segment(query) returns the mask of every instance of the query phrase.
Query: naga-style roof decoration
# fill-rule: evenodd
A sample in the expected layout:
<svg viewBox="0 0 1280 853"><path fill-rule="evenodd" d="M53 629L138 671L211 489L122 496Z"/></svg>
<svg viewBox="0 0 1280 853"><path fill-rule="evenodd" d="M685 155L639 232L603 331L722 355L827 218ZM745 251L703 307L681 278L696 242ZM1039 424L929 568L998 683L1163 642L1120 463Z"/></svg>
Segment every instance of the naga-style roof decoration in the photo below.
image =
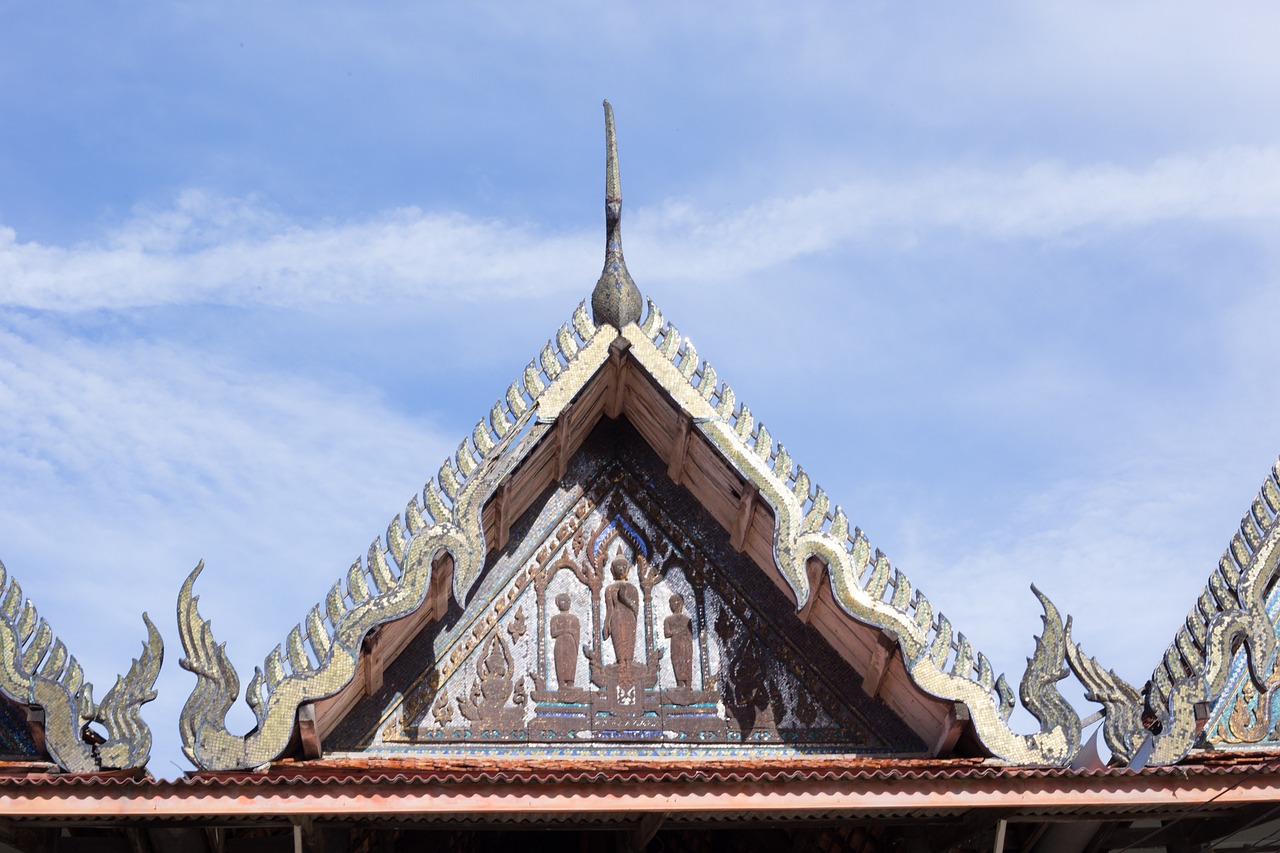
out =
<svg viewBox="0 0 1280 853"><path fill-rule="evenodd" d="M45 750L56 765L66 772L80 773L145 767L152 743L151 731L139 713L140 706L156 698L154 687L163 660L163 645L160 635L145 613L142 617L148 633L142 652L98 704L93 701L92 685L85 681L81 666L23 592L17 580L0 563L0 693L21 706L36 710ZM108 734L105 741L87 728L92 722L103 726Z"/></svg>
<svg viewBox="0 0 1280 853"><path fill-rule="evenodd" d="M1020 765L1067 765L1080 749L1082 719L1056 687L1072 670L1103 709L1105 738L1116 759L1131 766L1176 763L1198 744L1280 743L1280 713L1270 710L1280 679L1273 614L1280 610L1280 593L1273 590L1280 538L1280 467L1271 473L1201 597L1147 686L1139 691L1085 655L1049 598L1034 588L1045 622L1016 694L1040 725L1033 733L1016 733L1008 722L1016 697L1006 678L850 520L650 300L645 313L621 255L621 201L612 110L606 101L606 264L591 298L592 317L580 306L424 488L257 669L244 692L257 724L244 736L229 732L225 717L239 692L239 676L199 610L193 589L203 563L183 583L177 606L184 666L198 679L179 720L184 751L204 771L262 767L292 750L314 759L323 752L318 713L331 722L379 689L382 669L430 626L464 636L424 678L433 691L466 660L477 675L471 693L454 699L466 719L519 727L530 698L511 646L527 634L527 613L512 606L530 585L537 586L538 657L533 700L555 705L547 660L548 590L560 568L572 569L591 592L593 647L583 646L595 685L620 692L602 705L608 715L625 703L617 667L634 663L616 652L612 665L600 656L600 608L607 556L582 526L589 515L619 534L627 519L601 520L599 504L580 489L570 515L553 518L537 564L505 565L506 580L482 585L490 556L503 552L511 526L548 489L562 496L568 461L602 418L627 418L665 466L672 485L703 488L698 499L738 550L788 594L806 626L812 613L822 636L862 672L866 697L876 698L889 668L925 711L920 718L945 727L928 754L945 754L967 730L979 753ZM664 650L655 646L652 595L659 581L639 533L626 533L645 600L646 664L651 680ZM566 695L581 695L573 680L579 624L563 594L556 603L573 625L573 643L556 643L556 675ZM703 653L699 688L689 688L688 639L680 640L685 675L674 677L687 696L705 696L722 670ZM454 715L448 694L427 691L412 713L435 712L437 731ZM689 636L689 617L673 597L665 637ZM629 586L629 571L614 555L614 585ZM472 621L457 622L459 602ZM560 675L562 644L569 676ZM353 698L358 673L367 682ZM1210 730L1201 732L1213 704Z"/></svg>
<svg viewBox="0 0 1280 853"><path fill-rule="evenodd" d="M201 562L183 584L178 602L179 631L185 654L179 665L195 674L198 680L182 711L180 724L184 753L201 769L253 768L277 758L289 743L299 707L335 693L353 678L364 637L374 628L409 615L422 605L442 554L452 559L453 593L461 602L479 573L487 550L481 514L501 479L519 460L510 450L518 437L523 448L548 431L571 394L605 359L609 335L600 332L581 306L494 406L424 488L421 505L415 494L401 516L393 518L384 538L374 539L364 560L358 558L324 598L254 672L245 695L258 723L247 736L231 735L224 718L239 693L239 678L222 645L215 641L210 623L199 614L192 586L204 567Z"/></svg>
<svg viewBox="0 0 1280 853"><path fill-rule="evenodd" d="M1280 460L1268 474L1200 596L1144 688L1139 690L1085 655L1079 644L1068 642L1068 663L1087 688L1086 697L1103 705L1106 718L1103 735L1114 756L1126 763L1161 765L1178 763L1194 748L1274 748L1280 744L1280 711L1271 703L1280 684L1276 619L1280 604L1275 582L1280 552Z"/></svg>
<svg viewBox="0 0 1280 853"><path fill-rule="evenodd" d="M1045 630L1021 684L1021 699L1042 724L1038 733L1016 734L1007 723L1015 702L1012 689L992 665L849 521L714 370L650 301L644 324L617 328L592 323L582 305L466 439L404 511L347 574L267 658L249 681L246 698L258 721L253 731L241 737L227 731L224 717L238 694L238 677L191 594L201 564L184 583L177 608L186 669L197 675L197 684L183 710L181 724L184 751L204 770L258 767L280 756L292 738L299 707L338 692L354 676L362 641L372 629L410 614L422 605L444 552L452 559L452 592L457 601L466 601L489 549L481 522L484 504L582 389L620 347L635 360L773 510L775 562L801 607L815 594L808 565L811 556L823 561L832 592L847 618L881 629L897 645L913 681L928 694L963 705L981 742L994 756L1022 764L1065 764L1079 747L1080 718L1057 692L1055 683L1064 677L1065 631L1060 615L1046 597L1036 592L1045 610Z"/></svg>

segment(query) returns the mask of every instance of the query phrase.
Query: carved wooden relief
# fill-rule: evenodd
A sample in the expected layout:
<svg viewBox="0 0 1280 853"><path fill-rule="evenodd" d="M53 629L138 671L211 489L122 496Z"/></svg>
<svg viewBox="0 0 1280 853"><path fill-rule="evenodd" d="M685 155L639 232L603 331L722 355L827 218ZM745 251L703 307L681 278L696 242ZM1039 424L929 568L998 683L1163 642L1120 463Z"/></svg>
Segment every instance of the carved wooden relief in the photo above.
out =
<svg viewBox="0 0 1280 853"><path fill-rule="evenodd" d="M553 516L534 526L511 552L527 554L505 581L484 585L450 632L437 638L430 667L383 718L372 747L386 749L488 744L501 748L586 744L625 749L665 744L783 746L879 752L904 750L874 732L859 704L871 702L838 673L827 672L797 644L793 625L778 625L793 609L785 601L768 616L751 598L763 589L775 597L781 594L762 576L747 584L700 545L688 520L677 519L647 481L616 462L598 462L594 476Z"/></svg>

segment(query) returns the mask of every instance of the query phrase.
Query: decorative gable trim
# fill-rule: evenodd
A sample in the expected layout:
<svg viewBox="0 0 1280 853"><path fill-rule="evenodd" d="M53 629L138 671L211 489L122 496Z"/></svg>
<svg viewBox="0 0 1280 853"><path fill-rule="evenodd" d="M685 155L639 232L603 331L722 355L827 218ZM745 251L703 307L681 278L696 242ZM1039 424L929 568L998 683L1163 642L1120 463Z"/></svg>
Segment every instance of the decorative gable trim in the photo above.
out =
<svg viewBox="0 0 1280 853"><path fill-rule="evenodd" d="M882 630L900 648L912 682L930 695L962 705L981 743L995 756L1019 764L1064 764L1079 745L1079 718L1054 687L1064 675L1064 626L1053 604L1037 592L1045 610L1045 630L1022 682L1022 699L1042 725L1039 733L1015 734L1006 722L1013 706L1012 690L981 655L879 551L873 553L866 538L809 478L710 367L651 303L643 326L594 326L582 305L540 354L425 487L420 505L416 494L385 534L347 574L268 657L249 682L246 697L258 724L244 737L230 734L224 719L238 692L238 675L198 609L193 587L202 565L184 582L177 607L184 657L180 665L197 675L197 683L183 710L180 724L185 753L200 769L245 769L273 761L289 746L300 707L340 691L355 676L364 638L371 630L419 610L432 584L433 568L451 558L453 596L463 602L479 574L487 552L482 511L496 489L561 418L586 384L620 358L632 358L773 511L775 562L801 608L813 597L807 564L814 556L826 564L833 594L846 617ZM613 414L621 411L624 388L616 383Z"/></svg>
<svg viewBox="0 0 1280 853"><path fill-rule="evenodd" d="M139 713L140 706L156 698L154 686L163 658L163 641L145 612L142 617L149 633L142 651L125 676L119 678L100 703L93 703L91 684L85 681L81 667L23 591L0 563L0 692L37 715L43 734L43 746L60 769L74 773L141 768L148 760L153 736ZM98 723L108 731L106 741L91 743L82 732L89 723Z"/></svg>
<svg viewBox="0 0 1280 853"><path fill-rule="evenodd" d="M973 647L907 578L878 549L873 552L862 530L850 527L847 517L810 478L716 372L651 302L639 339L633 339L632 327L623 330L636 359L690 416L699 431L758 492L774 511L774 559L801 609L810 604L817 592L811 588L808 563L815 556L825 564L835 599L848 617L882 630L898 645L913 683L931 695L964 705L980 742L996 756L1018 764L1067 764L1080 745L1080 719L1054 686L1065 675L1065 631L1060 615L1045 595L1032 588L1045 610L1045 630L1021 684L1023 702L1042 725L1038 733L1019 736L1007 724L1015 699L1003 675L996 676L987 657Z"/></svg>
<svg viewBox="0 0 1280 853"><path fill-rule="evenodd" d="M289 744L300 707L338 692L354 678L366 635L375 628L410 615L422 605L432 583L433 569L444 555L451 559L454 596L462 601L481 570L487 549L481 515L485 504L499 484L606 359L611 327L595 327L581 305L525 370L440 469L436 479L425 484L421 506L415 494L405 509L403 525L399 516L391 521L384 539L375 539L363 561L357 560L326 596L267 658L249 681L245 697L258 723L248 735L236 736L226 728L225 717L239 693L239 675L213 634L211 623L200 615L193 584L203 569L202 561L182 585L178 601L179 631L185 654L179 665L196 675L197 682L182 711L179 725L185 754L199 768L212 770L243 769L263 765L280 756Z"/></svg>
<svg viewBox="0 0 1280 853"><path fill-rule="evenodd" d="M1271 700L1280 688L1280 662L1274 613L1280 604L1280 593L1273 589L1280 564L1280 460L1272 467L1198 599L1144 688L1140 691L1085 654L1079 644L1068 643L1068 662L1087 689L1086 697L1103 705L1106 722L1103 733L1114 756L1130 766L1175 764L1185 758L1203 737L1205 745L1237 749L1261 746L1272 749L1280 740ZM1243 697L1239 713L1246 718L1233 725L1230 716Z"/></svg>

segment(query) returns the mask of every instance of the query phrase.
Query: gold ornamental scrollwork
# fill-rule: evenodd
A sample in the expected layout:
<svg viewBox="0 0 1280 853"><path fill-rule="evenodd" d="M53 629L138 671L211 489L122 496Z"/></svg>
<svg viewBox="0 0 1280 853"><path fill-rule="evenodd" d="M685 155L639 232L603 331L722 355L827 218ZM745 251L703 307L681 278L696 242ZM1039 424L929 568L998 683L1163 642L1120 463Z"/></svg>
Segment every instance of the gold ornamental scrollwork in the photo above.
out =
<svg viewBox="0 0 1280 853"><path fill-rule="evenodd" d="M549 427L543 409L560 410L605 359L610 335L597 328L580 304L570 319L475 428L423 489L421 504L416 494L405 508L403 524L398 515L362 561L357 559L343 580L334 584L322 605L317 604L253 673L244 696L255 716L255 728L246 735L233 735L226 727L225 717L239 694L239 676L213 633L211 623L199 613L193 587L204 566L200 563L181 587L177 605L179 632L185 654L179 664L198 679L181 713L180 728L185 755L199 768L213 770L245 769L264 765L282 754L292 734L299 705L337 693L353 678L363 637L373 628L412 613L421 606L430 585L432 562L444 551L453 557L453 594L461 602L482 569L486 546L482 524L482 509L500 481L520 459L511 449L518 438L525 437L519 446L529 448Z"/></svg>
<svg viewBox="0 0 1280 853"><path fill-rule="evenodd" d="M1022 681L1021 698L1040 723L1040 731L1027 735L1015 733L1007 723L1015 698L1003 676L996 676L987 657L978 651L951 624L879 551L873 552L863 532L850 526L847 517L807 475L706 361L700 361L695 348L663 316L650 299L644 324L623 329L635 358L693 419L693 423L774 510L774 558L800 607L813 595L806 567L811 556L826 562L834 599L848 616L885 631L901 648L908 672L917 685L932 695L965 704L979 739L995 755L1012 763L1060 765L1068 763L1079 747L1080 719L1056 688L1056 682L1067 675L1063 620L1046 596L1035 591L1045 611L1045 629Z"/></svg>
<svg viewBox="0 0 1280 853"><path fill-rule="evenodd" d="M1212 705L1223 699L1234 659L1243 653L1245 666L1239 695L1221 723L1206 733L1206 742L1233 745L1256 743L1276 736L1269 733L1271 699L1280 686L1276 629L1267 611L1266 594L1280 564L1280 460L1268 474L1207 584L1142 692L1086 656L1078 644L1068 643L1069 663L1088 690L1086 697L1103 705L1106 716L1104 735L1114 755L1125 764L1133 761L1146 741L1151 743L1148 765L1166 765L1178 762L1195 747L1199 733L1196 705Z"/></svg>
<svg viewBox="0 0 1280 853"><path fill-rule="evenodd" d="M19 584L0 563L0 691L13 701L45 709L45 746L54 762L67 772L88 772L145 767L152 743L151 730L140 715L140 706L156 698L154 687L163 659L163 640L145 612L142 617L148 632L142 651L125 676L119 678L99 703L92 701L93 686L86 681L80 665L25 596ZM99 723L107 732L105 741L98 743L84 734L89 723Z"/></svg>

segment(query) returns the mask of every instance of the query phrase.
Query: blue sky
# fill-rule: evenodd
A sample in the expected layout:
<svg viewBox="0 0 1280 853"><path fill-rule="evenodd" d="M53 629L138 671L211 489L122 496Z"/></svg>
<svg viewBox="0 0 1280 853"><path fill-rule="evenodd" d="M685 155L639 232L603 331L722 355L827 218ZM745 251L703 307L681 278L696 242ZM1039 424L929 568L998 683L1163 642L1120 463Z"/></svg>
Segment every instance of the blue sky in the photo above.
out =
<svg viewBox="0 0 1280 853"><path fill-rule="evenodd" d="M1077 639L1134 683L1144 681L1199 591L1280 447L1273 361L1280 241L1279 10L1261 2L1213 9L1186 3L852 4L550 4L153 4L0 4L0 483L0 556L104 692L138 650L148 609L169 643L159 700L145 712L157 734L153 771L178 773L176 717L193 679L179 668L173 604L182 579L202 557L201 604L243 674L253 668L396 514L591 288L602 264L603 97L617 109L628 265L637 282L876 544L1013 679L1040 628L1032 580L1075 617Z"/></svg>

